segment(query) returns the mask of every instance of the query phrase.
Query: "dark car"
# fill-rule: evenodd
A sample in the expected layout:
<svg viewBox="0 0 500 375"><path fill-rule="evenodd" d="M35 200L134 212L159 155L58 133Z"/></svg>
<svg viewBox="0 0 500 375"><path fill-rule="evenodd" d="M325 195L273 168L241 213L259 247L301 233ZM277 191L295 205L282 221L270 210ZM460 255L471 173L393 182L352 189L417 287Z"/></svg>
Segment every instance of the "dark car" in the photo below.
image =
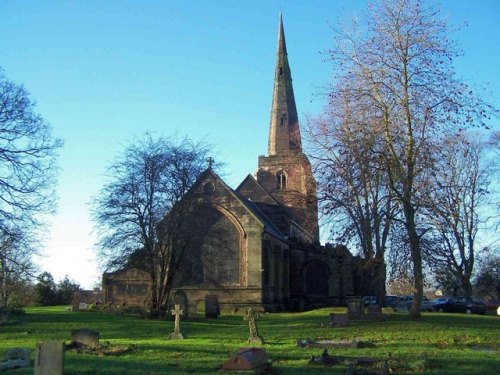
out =
<svg viewBox="0 0 500 375"><path fill-rule="evenodd" d="M435 310L441 312L451 312L466 313L485 314L486 309L486 305L483 301L476 297L468 297L462 296L460 297L450 298L447 302L440 304L433 305Z"/></svg>
<svg viewBox="0 0 500 375"><path fill-rule="evenodd" d="M365 306L372 305L376 305L377 303L377 297L375 296L366 296L362 298L363 302Z"/></svg>
<svg viewBox="0 0 500 375"><path fill-rule="evenodd" d="M401 297L393 295L385 295L384 298L384 302L383 306L386 307L390 307L394 309L394 307L398 305L400 303Z"/></svg>

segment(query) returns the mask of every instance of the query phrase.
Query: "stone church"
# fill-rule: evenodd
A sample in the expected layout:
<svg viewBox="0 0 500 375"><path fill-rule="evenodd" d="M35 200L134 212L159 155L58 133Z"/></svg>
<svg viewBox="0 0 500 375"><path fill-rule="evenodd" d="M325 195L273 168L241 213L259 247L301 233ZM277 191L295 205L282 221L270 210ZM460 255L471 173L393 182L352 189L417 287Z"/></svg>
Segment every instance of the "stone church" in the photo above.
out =
<svg viewBox="0 0 500 375"><path fill-rule="evenodd" d="M210 167L201 175L188 194L196 202L203 221L196 230L202 234L199 241L187 251L178 273L173 292L174 300L190 312L204 303L206 296L216 296L221 309L234 310L250 306L261 311L295 311L317 307L341 304L354 290L352 271L356 261L345 247L321 246L319 241L318 212L315 181L310 163L302 148L301 137L282 20L279 20L278 43L267 154L258 157L258 167L255 175L248 175L235 190L229 187ZM149 284L148 275L140 269L132 268L104 274L103 279L104 300L108 303L142 304Z"/></svg>

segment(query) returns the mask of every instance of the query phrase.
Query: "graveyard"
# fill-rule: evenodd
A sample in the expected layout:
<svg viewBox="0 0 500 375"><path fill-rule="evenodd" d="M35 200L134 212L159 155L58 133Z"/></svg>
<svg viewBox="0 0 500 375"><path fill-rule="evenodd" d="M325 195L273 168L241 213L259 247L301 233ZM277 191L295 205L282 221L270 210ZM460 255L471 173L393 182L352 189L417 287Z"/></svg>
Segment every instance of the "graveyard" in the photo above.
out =
<svg viewBox="0 0 500 375"><path fill-rule="evenodd" d="M390 363L391 373L426 374L496 374L500 365L499 318L494 316L436 313L423 313L423 319L414 320L404 313L397 313L384 309L382 317L369 317L362 319L339 319L340 324L329 324L335 320L331 315L343 318L346 308L326 308L298 313L255 314L251 319L248 310L234 313L222 313L216 318L207 318L203 315L182 316L177 308L177 322L172 319L145 319L139 315L104 312L72 312L69 306L27 308L25 314L13 317L9 324L0 324L0 364L5 352L15 348L23 348L29 350L31 361L30 366L0 372L7 374L34 374L35 347L41 343L64 342L63 365L65 374L213 374L234 373L230 371L221 372L223 365L243 348L263 348L271 367L265 371L271 374L348 374L350 363L371 364ZM75 350L70 341L78 336L99 342L99 350ZM382 370L361 368L350 374L382 374ZM256 355L257 350L242 350L241 355ZM182 338L168 339L173 332L182 333ZM255 333L262 339L263 344L251 339ZM58 361L57 355L44 361ZM322 356L326 348L327 354Z"/></svg>

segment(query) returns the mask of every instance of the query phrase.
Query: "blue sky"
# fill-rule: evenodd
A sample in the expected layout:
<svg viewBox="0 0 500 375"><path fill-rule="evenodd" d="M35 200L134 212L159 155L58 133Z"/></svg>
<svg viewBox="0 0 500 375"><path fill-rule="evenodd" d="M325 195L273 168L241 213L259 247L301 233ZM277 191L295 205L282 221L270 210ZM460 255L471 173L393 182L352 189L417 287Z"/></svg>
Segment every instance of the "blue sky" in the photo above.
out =
<svg viewBox="0 0 500 375"><path fill-rule="evenodd" d="M227 182L234 187L248 174L256 170L258 156L266 152L277 37L278 15L282 10L299 117L319 113L324 103L324 87L330 80L332 67L322 52L332 47L332 27L340 20L346 20L365 11L367 0L267 1L208 0L120 1L0 1L0 66L9 79L24 84L38 104L37 109L53 126L54 135L64 139L65 147L60 151L58 193L59 197L58 212L54 217L39 260L40 268L52 273L57 280L67 274L87 288L98 281L100 273L95 259L93 244L95 240L89 215L89 203L106 180L104 171L116 155L132 140L147 131L160 135L204 139L216 146L216 158L227 164L224 171ZM448 0L440 3L441 15L457 26L467 21L468 27L451 34L466 54L456 60L458 74L473 84L487 85L487 98L500 108L500 2L493 0ZM497 121L493 126L500 129Z"/></svg>

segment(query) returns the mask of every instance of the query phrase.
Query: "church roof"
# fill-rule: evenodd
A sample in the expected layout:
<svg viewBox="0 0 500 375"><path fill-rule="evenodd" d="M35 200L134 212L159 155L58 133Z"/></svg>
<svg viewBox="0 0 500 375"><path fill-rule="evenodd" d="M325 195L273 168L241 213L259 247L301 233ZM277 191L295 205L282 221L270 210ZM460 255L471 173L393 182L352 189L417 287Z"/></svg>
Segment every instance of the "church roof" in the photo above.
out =
<svg viewBox="0 0 500 375"><path fill-rule="evenodd" d="M237 192L248 199L265 203L270 204L274 204L279 205L278 201L270 195L268 191L264 189L252 175L249 173L236 189Z"/></svg>
<svg viewBox="0 0 500 375"><path fill-rule="evenodd" d="M190 192L197 188L200 185L207 179L211 177L219 181L230 194L231 194L263 225L265 232L274 237L283 241L287 241L287 238L273 223L258 207L256 204L238 192L229 187L220 176L216 173L210 168L207 168L199 177L193 186L190 190Z"/></svg>

